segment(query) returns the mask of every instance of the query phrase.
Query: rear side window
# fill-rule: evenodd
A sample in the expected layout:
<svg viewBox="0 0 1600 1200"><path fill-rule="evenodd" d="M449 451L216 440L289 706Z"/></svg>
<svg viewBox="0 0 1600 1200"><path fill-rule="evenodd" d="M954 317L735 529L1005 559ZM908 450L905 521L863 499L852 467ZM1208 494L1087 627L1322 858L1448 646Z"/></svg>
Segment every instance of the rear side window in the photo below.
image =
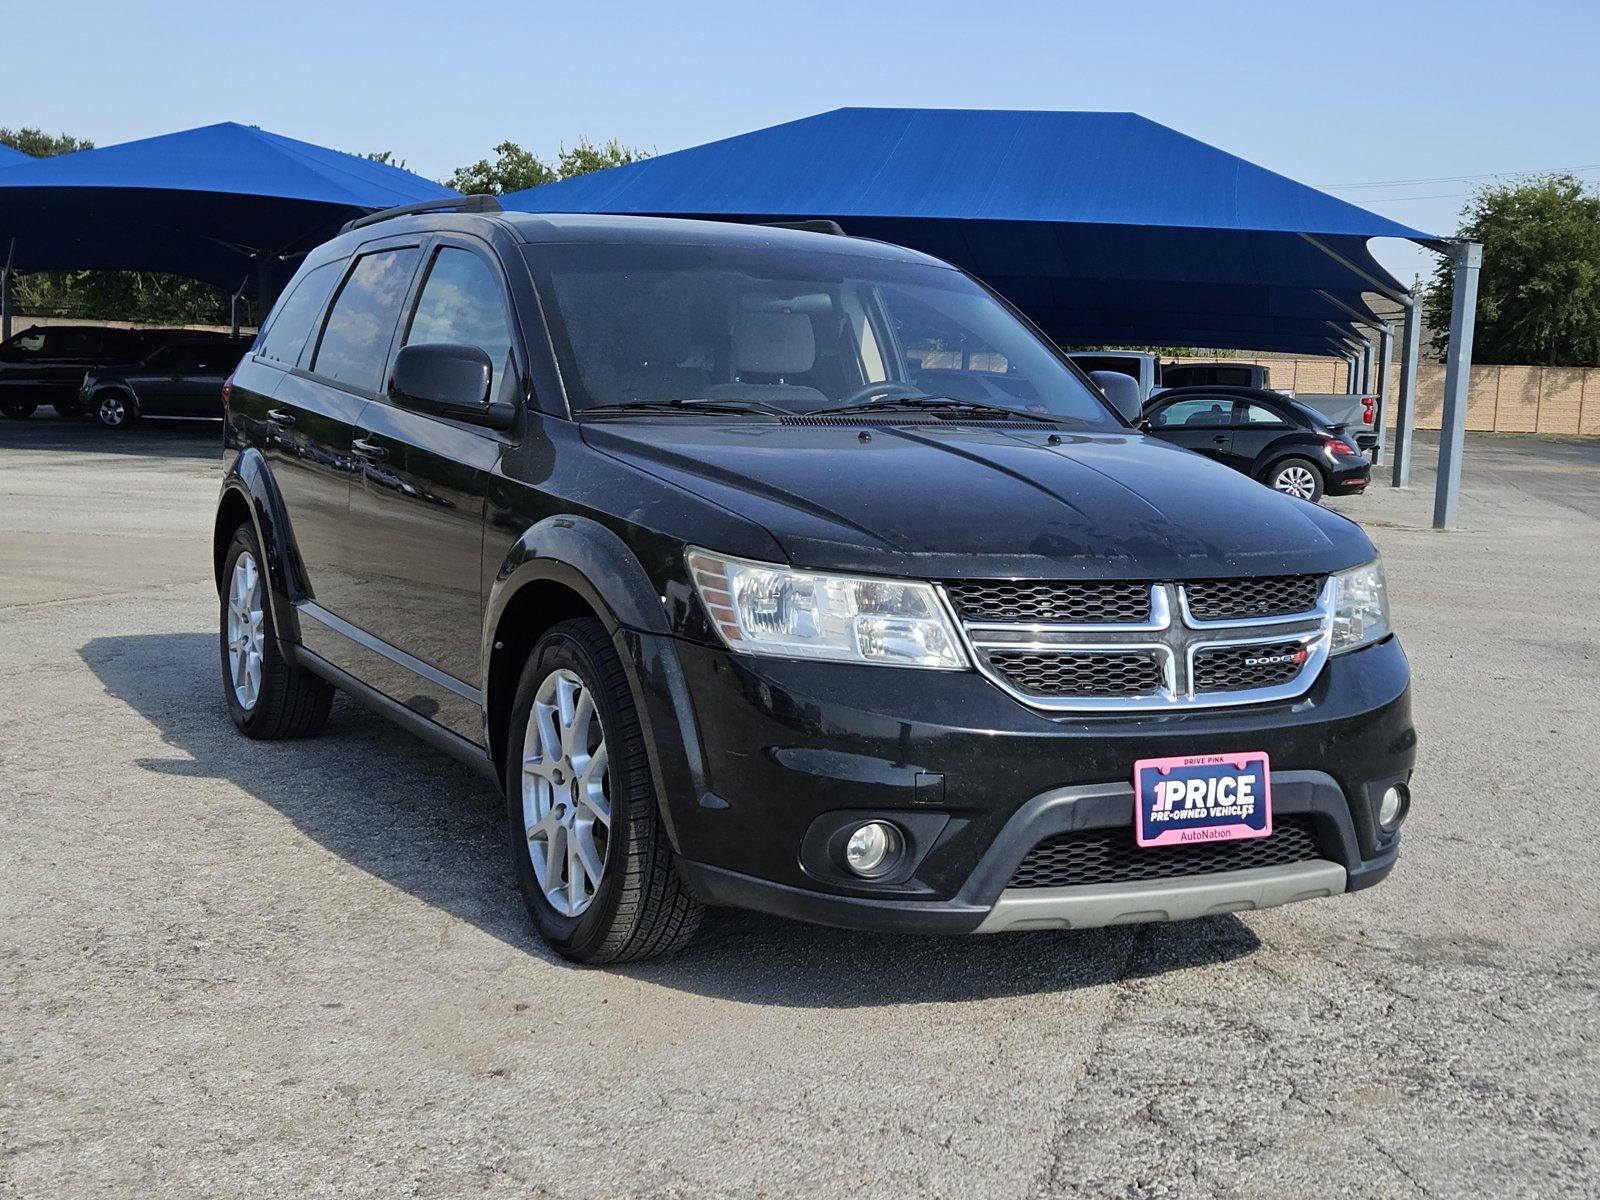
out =
<svg viewBox="0 0 1600 1200"><path fill-rule="evenodd" d="M1284 417L1269 407L1258 404L1242 402L1236 406L1235 424L1250 427L1289 427L1291 423Z"/></svg>
<svg viewBox="0 0 1600 1200"><path fill-rule="evenodd" d="M359 257L331 308L312 367L315 373L352 388L375 391L379 388L395 328L420 255L416 247L372 252Z"/></svg>
<svg viewBox="0 0 1600 1200"><path fill-rule="evenodd" d="M298 364L328 297L338 280L343 262L336 262L323 265L306 274L283 300L268 327L257 353L262 358L288 366Z"/></svg>
<svg viewBox="0 0 1600 1200"><path fill-rule="evenodd" d="M405 344L444 343L474 346L485 350L494 366L494 385L504 390L512 375L511 332L499 282L486 260L467 250L446 246L439 250L422 288Z"/></svg>

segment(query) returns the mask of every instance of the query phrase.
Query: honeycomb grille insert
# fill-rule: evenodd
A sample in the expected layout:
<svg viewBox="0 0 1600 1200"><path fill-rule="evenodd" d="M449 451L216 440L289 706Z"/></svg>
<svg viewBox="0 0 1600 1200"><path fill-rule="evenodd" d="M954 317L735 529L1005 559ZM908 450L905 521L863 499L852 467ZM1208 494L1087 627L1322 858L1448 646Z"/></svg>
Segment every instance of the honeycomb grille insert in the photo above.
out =
<svg viewBox="0 0 1600 1200"><path fill-rule="evenodd" d="M1139 849L1131 827L1068 832L1038 842L1019 865L1007 886L1013 890L1147 881L1291 864L1323 858L1310 817L1302 813L1274 817L1274 833L1264 838Z"/></svg>
<svg viewBox="0 0 1600 1200"><path fill-rule="evenodd" d="M1150 584L1135 582L1086 583L1056 582L961 581L945 583L945 588L959 615L966 621L1034 623L1140 623L1151 619Z"/></svg>
<svg viewBox="0 0 1600 1200"><path fill-rule="evenodd" d="M1141 652L1108 654L1096 653L1061 654L990 650L987 655L990 665L1019 691L1039 697L1083 696L1102 697L1126 697L1155 695L1164 685L1163 671L1155 655Z"/></svg>
<svg viewBox="0 0 1600 1200"><path fill-rule="evenodd" d="M1227 620L1289 615L1310 611L1316 607L1326 577L1319 575L1290 575L1238 579L1208 580L1186 583L1184 587L1190 611L1199 620Z"/></svg>
<svg viewBox="0 0 1600 1200"><path fill-rule="evenodd" d="M1272 686L1292 680L1300 671L1307 652L1299 641L1199 649L1195 654L1193 684L1197 692L1237 691Z"/></svg>

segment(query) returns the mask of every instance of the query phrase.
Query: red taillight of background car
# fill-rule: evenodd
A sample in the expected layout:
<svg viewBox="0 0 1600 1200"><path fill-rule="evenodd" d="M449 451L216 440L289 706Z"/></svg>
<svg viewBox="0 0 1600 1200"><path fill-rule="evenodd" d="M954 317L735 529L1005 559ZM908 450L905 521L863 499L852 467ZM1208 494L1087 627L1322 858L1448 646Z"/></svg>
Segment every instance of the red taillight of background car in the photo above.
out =
<svg viewBox="0 0 1600 1200"><path fill-rule="evenodd" d="M1359 452L1348 442L1341 439L1334 438L1328 440L1327 447L1332 453L1340 455L1353 456Z"/></svg>
<svg viewBox="0 0 1600 1200"><path fill-rule="evenodd" d="M1363 421L1370 426L1374 421L1376 397L1367 396L1362 398Z"/></svg>

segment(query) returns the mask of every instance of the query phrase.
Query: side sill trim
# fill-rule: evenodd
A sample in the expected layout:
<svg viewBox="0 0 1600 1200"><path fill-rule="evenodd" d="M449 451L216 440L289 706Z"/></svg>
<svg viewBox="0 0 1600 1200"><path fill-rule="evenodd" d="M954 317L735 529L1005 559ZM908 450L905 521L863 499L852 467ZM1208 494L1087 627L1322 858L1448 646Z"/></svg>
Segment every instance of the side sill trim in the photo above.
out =
<svg viewBox="0 0 1600 1200"><path fill-rule="evenodd" d="M1315 861L1132 884L1114 883L1055 888L1005 890L976 932L985 933L1038 929L1075 929L1117 924L1171 921L1273 907L1298 901L1339 895L1346 891L1346 869L1335 862Z"/></svg>
<svg viewBox="0 0 1600 1200"><path fill-rule="evenodd" d="M291 656L296 666L311 671L375 712L401 726L423 741L475 770L498 787L502 786L498 768L485 749L438 725L373 688L302 646L286 643L279 643L284 652Z"/></svg>
<svg viewBox="0 0 1600 1200"><path fill-rule="evenodd" d="M333 631L407 669L437 686L473 703L481 706L482 700L481 692L346 621L311 601L301 601L295 607L302 616L309 616Z"/></svg>

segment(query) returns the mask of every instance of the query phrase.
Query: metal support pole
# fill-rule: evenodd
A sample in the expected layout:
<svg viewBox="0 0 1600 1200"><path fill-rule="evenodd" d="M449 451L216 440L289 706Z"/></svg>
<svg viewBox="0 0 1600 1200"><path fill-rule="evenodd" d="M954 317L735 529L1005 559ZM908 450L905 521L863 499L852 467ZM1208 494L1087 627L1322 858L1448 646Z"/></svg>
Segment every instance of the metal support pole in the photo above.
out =
<svg viewBox="0 0 1600 1200"><path fill-rule="evenodd" d="M1345 386L1347 394L1354 394L1358 389L1358 354L1352 353L1347 355L1346 360L1347 365Z"/></svg>
<svg viewBox="0 0 1600 1200"><path fill-rule="evenodd" d="M1369 338L1363 342L1362 357L1362 380L1359 391L1364 394L1372 394L1374 382L1375 358L1375 347L1373 341Z"/></svg>
<svg viewBox="0 0 1600 1200"><path fill-rule="evenodd" d="M250 277L246 274L239 287L232 295L230 299L230 306L231 338L237 340L240 336L241 321L240 316L240 310L244 294L250 282Z"/></svg>
<svg viewBox="0 0 1600 1200"><path fill-rule="evenodd" d="M1402 340L1400 376L1395 417L1395 435L1392 463L1392 487L1408 489L1411 485L1411 470L1417 375L1420 358L1421 300L1419 287L1405 311Z"/></svg>
<svg viewBox="0 0 1600 1200"><path fill-rule="evenodd" d="M1377 402L1374 417L1374 428L1375 442L1372 453L1373 464L1380 462L1385 448L1385 424L1389 415L1391 394L1394 330L1392 324L1385 324L1379 332L1379 366Z"/></svg>
<svg viewBox="0 0 1600 1200"><path fill-rule="evenodd" d="M1460 478L1468 398L1482 246L1476 242L1463 241L1452 244L1449 249L1454 274L1451 323L1447 352L1444 401L1433 525L1438 529L1453 529L1458 519Z"/></svg>

